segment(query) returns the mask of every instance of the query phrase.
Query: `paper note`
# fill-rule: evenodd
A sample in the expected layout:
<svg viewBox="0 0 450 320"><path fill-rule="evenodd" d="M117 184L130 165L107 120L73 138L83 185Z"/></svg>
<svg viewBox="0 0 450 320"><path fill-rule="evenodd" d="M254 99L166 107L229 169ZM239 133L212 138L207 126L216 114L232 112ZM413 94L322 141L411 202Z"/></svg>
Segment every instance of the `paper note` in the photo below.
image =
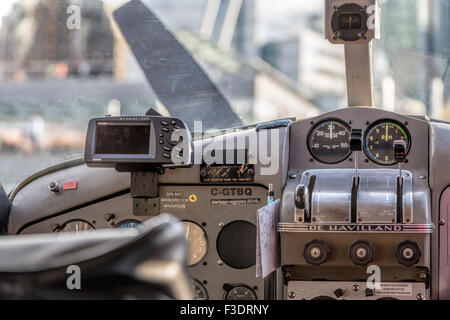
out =
<svg viewBox="0 0 450 320"><path fill-rule="evenodd" d="M280 245L279 236L277 232L277 224L279 220L278 215L280 200L277 200L257 210L257 220L256 267L256 277L265 277L280 266Z"/></svg>

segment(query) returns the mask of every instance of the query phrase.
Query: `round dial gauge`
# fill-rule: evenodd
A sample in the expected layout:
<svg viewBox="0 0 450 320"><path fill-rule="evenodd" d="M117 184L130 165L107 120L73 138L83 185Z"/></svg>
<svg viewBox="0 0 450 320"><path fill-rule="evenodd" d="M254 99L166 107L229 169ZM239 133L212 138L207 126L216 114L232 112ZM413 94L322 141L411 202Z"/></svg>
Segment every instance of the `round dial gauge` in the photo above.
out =
<svg viewBox="0 0 450 320"><path fill-rule="evenodd" d="M311 154L317 161L328 164L333 164L338 163L346 159L351 154L350 145L350 126L341 120L333 119L320 122L312 128L308 135L307 145Z"/></svg>
<svg viewBox="0 0 450 320"><path fill-rule="evenodd" d="M377 122L367 129L364 141L364 150L367 156L374 162L381 165L391 165L395 164L393 145L395 140L402 140L406 142L406 150L409 151L410 145L410 139L409 132L402 125L394 121L386 120L384 121Z"/></svg>
<svg viewBox="0 0 450 320"><path fill-rule="evenodd" d="M257 300L257 298L256 294L251 288L246 285L237 285L235 286L234 286L226 293L225 300Z"/></svg>
<svg viewBox="0 0 450 320"><path fill-rule="evenodd" d="M196 264L201 261L206 254L207 250L207 237L205 232L202 227L197 224L193 222L187 221L183 221L183 226L184 224L185 230L186 240L188 244L188 265L191 266Z"/></svg>
<svg viewBox="0 0 450 320"><path fill-rule="evenodd" d="M131 219L127 220L125 220L121 221L115 225L115 228L120 228L124 229L129 228L137 228L142 222L137 220Z"/></svg>
<svg viewBox="0 0 450 320"><path fill-rule="evenodd" d="M56 230L58 232L76 232L76 233L88 231L96 229L91 225L91 224L83 220L73 220L66 222L62 227Z"/></svg>
<svg viewBox="0 0 450 320"><path fill-rule="evenodd" d="M192 283L192 291L193 289L194 300L208 300L209 298L209 296L207 290L203 284L199 281L195 279L191 279Z"/></svg>

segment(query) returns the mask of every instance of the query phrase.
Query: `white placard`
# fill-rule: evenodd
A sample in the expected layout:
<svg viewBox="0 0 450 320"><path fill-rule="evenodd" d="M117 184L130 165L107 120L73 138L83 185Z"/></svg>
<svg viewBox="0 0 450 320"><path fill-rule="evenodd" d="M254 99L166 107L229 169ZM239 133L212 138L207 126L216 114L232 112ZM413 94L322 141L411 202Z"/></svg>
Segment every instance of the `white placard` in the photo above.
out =
<svg viewBox="0 0 450 320"><path fill-rule="evenodd" d="M277 225L280 217L278 216L280 200L277 200L257 210L257 217L256 262L256 277L265 277L280 267L280 242L277 230Z"/></svg>

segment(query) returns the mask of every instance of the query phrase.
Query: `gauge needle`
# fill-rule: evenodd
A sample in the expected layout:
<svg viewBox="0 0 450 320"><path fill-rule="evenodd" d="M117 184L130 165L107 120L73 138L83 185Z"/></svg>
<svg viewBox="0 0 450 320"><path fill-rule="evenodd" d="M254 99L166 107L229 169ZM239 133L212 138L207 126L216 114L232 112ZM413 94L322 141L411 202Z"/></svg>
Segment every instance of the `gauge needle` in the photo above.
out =
<svg viewBox="0 0 450 320"><path fill-rule="evenodd" d="M386 129L385 140L388 141L388 124L386 124Z"/></svg>
<svg viewBox="0 0 450 320"><path fill-rule="evenodd" d="M332 138L332 130L333 126L334 125L330 124L330 141Z"/></svg>

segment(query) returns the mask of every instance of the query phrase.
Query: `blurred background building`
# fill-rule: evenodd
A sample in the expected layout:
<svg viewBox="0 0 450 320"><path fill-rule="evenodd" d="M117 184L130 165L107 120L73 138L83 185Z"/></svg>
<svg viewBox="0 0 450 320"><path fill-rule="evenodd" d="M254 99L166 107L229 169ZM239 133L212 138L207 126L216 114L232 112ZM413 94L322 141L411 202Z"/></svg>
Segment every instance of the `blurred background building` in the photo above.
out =
<svg viewBox="0 0 450 320"><path fill-rule="evenodd" d="M111 18L112 11L125 0L1 0L0 5L0 179L9 189L21 179L36 169L83 154L84 132L89 118L109 114L143 114L150 106L157 106L162 113L167 112L158 102L120 32ZM313 0L143 0L190 51L228 98L236 112L248 123L288 117L304 118L346 105L346 86L343 47L330 45L323 37L323 1ZM448 64L449 58L450 6L448 0L381 0L382 39L374 42L374 80L376 105L400 113L426 115L436 118L450 120L450 96ZM80 7L80 29L67 28L68 8L71 4ZM11 174L13 164L17 173Z"/></svg>

